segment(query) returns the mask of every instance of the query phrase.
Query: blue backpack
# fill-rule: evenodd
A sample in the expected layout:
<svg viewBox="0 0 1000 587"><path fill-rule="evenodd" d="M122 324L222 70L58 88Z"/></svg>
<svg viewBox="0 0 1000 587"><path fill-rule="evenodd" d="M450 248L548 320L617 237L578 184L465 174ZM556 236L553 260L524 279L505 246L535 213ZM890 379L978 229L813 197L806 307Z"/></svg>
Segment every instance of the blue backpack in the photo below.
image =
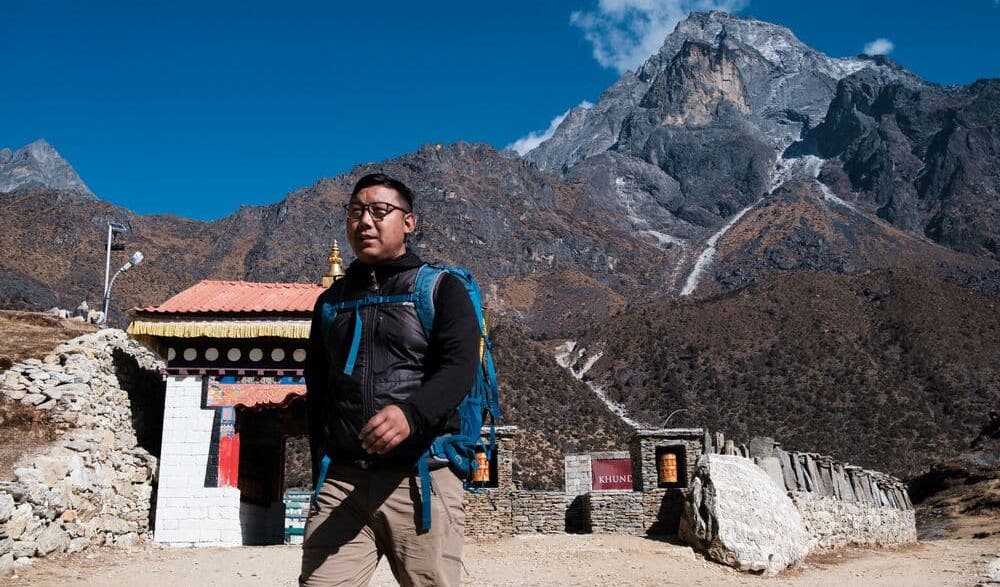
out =
<svg viewBox="0 0 1000 587"><path fill-rule="evenodd" d="M431 492L428 459L433 458L448 462L450 467L459 475L467 489L475 487L471 480L479 465L475 453L482 449L489 464L496 445L495 427L500 415L498 386L492 354L492 346L487 333L480 288L469 271L462 268L435 264L425 264L418 271L411 293L386 296L367 295L361 298L332 304L324 304L322 320L324 331L328 331L337 313L344 311L356 311L351 345L344 369L345 374L352 375L359 348L362 328L360 307L390 303L413 303L426 336L430 338L435 315L433 296L437 284L445 273L453 275L465 286L473 306L480 331L480 363L473 386L458 407L461 429L459 433L440 436L434 439L428 449L418 461L418 471L421 482L421 530L429 530L431 523ZM319 481L316 490L317 495L325 478L330 460L327 454L321 462ZM487 444L481 441L482 429L487 416L490 424L490 440Z"/></svg>

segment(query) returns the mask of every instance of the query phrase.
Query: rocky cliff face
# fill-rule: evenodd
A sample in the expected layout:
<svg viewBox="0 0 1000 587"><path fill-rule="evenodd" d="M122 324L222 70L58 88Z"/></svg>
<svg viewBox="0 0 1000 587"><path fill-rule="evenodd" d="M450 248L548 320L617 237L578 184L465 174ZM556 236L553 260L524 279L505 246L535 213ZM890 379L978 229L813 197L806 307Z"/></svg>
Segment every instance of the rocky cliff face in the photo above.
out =
<svg viewBox="0 0 1000 587"><path fill-rule="evenodd" d="M678 75L705 82L701 91L725 97L743 114L754 114L774 135L774 144L788 144L823 117L838 80L864 66L864 60L829 58L803 44L786 28L756 20L739 18L723 13L695 13L680 23L661 48L637 71L627 73L601 96L596 106L573 109L551 138L527 154L527 158L543 169L565 171L583 159L615 148L626 118L658 104L669 103L691 96ZM668 85L676 88L672 96L663 91ZM733 101L737 87L742 98ZM710 117L704 116L699 122L708 122ZM721 83L711 84L713 76Z"/></svg>
<svg viewBox="0 0 1000 587"><path fill-rule="evenodd" d="M0 149L0 194L11 192L26 188L45 188L73 192L85 197L94 198L93 194L68 162L44 139L39 139L15 151L8 148Z"/></svg>
<svg viewBox="0 0 1000 587"><path fill-rule="evenodd" d="M824 122L811 131L798 149L812 149L828 160L821 179L845 197L858 202L901 229L924 235L937 242L963 252L1000 259L1000 164L996 155L1000 143L1000 80L984 80L968 86L946 88L929 84L902 70L886 68L879 70L867 68L841 80Z"/></svg>

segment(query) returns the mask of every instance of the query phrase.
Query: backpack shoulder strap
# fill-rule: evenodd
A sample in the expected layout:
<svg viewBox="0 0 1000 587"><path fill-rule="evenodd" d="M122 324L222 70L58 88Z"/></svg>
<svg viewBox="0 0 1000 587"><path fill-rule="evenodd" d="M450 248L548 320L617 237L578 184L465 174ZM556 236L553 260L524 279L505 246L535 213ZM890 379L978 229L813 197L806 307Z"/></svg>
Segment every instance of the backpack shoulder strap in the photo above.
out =
<svg viewBox="0 0 1000 587"><path fill-rule="evenodd" d="M429 339L435 316L434 295L441 278L449 269L443 266L435 264L426 264L420 267L413 287L414 303L417 314L425 334Z"/></svg>

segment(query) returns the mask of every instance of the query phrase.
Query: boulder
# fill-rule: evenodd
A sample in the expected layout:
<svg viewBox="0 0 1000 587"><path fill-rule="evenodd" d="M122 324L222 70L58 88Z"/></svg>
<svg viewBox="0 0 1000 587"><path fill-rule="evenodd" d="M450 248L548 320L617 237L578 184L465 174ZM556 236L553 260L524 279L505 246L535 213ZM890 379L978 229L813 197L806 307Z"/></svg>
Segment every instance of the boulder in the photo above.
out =
<svg viewBox="0 0 1000 587"><path fill-rule="evenodd" d="M114 546L121 548L132 548L138 545L139 541L139 536L136 532L131 532L117 537L114 541Z"/></svg>
<svg viewBox="0 0 1000 587"><path fill-rule="evenodd" d="M30 541L13 541L12 553L15 558L31 557L35 554L36 547L35 543Z"/></svg>
<svg viewBox="0 0 1000 587"><path fill-rule="evenodd" d="M12 553L7 553L0 556L0 577L2 577L10 571L14 566L14 557Z"/></svg>
<svg viewBox="0 0 1000 587"><path fill-rule="evenodd" d="M786 488L780 461L777 457L765 457L755 460L756 464L765 471L774 483L781 491L785 491Z"/></svg>
<svg viewBox="0 0 1000 587"><path fill-rule="evenodd" d="M810 537L797 509L791 500L762 469L749 460L734 456L708 454L700 457L679 529L679 538L713 560L742 570L772 575L802 560L808 554Z"/></svg>
<svg viewBox="0 0 1000 587"><path fill-rule="evenodd" d="M7 535L12 539L19 539L25 531L29 522L32 518L32 509L30 504L22 504L17 507L7 523L6 528Z"/></svg>
<svg viewBox="0 0 1000 587"><path fill-rule="evenodd" d="M69 459L59 456L39 456L34 459L34 467L40 471L45 484L51 486L66 476L70 470L70 464Z"/></svg>
<svg viewBox="0 0 1000 587"><path fill-rule="evenodd" d="M71 554L82 551L90 546L91 542L89 538L83 537L79 537L71 540L69 545L67 549L67 553Z"/></svg>
<svg viewBox="0 0 1000 587"><path fill-rule="evenodd" d="M12 386L5 388L3 392L10 400L14 401L18 401L24 398L27 393L23 385L18 384L16 387Z"/></svg>
<svg viewBox="0 0 1000 587"><path fill-rule="evenodd" d="M83 301L77 308L74 315L76 317L83 317L85 318L88 314L90 310L89 306L86 301Z"/></svg>
<svg viewBox="0 0 1000 587"><path fill-rule="evenodd" d="M45 395L40 393L30 393L21 398L21 403L27 405L36 406L42 403L47 399Z"/></svg>
<svg viewBox="0 0 1000 587"><path fill-rule="evenodd" d="M42 557L52 554L66 551L70 544L70 535L62 529L58 523L53 523L48 526L35 541L37 556Z"/></svg>
<svg viewBox="0 0 1000 587"><path fill-rule="evenodd" d="M15 507L15 502L13 497L7 493L0 493L0 523L4 523L10 518L14 511Z"/></svg>

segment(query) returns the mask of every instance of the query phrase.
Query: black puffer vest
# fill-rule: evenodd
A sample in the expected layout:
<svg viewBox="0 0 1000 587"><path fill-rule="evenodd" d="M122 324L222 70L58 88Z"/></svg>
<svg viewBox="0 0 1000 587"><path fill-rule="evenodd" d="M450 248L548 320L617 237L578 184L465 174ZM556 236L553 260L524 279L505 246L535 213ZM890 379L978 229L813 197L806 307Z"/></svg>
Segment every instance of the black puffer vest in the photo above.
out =
<svg viewBox="0 0 1000 587"><path fill-rule="evenodd" d="M412 303L390 303L364 306L357 310L346 310L338 313L325 336L330 368L331 396L327 418L332 445L326 448L333 461L350 462L369 468L383 468L395 466L412 466L433 439L411 436L386 455L370 455L364 451L358 438L359 431L372 416L387 405L403 402L419 389L424 378L428 347L428 340ZM353 265L346 277L335 284L327 294L326 302L332 304L371 295L387 296L411 293L420 267L408 268L386 277L380 282L371 268L366 276ZM353 371L350 375L344 373L355 328L355 312L361 312L361 336Z"/></svg>

